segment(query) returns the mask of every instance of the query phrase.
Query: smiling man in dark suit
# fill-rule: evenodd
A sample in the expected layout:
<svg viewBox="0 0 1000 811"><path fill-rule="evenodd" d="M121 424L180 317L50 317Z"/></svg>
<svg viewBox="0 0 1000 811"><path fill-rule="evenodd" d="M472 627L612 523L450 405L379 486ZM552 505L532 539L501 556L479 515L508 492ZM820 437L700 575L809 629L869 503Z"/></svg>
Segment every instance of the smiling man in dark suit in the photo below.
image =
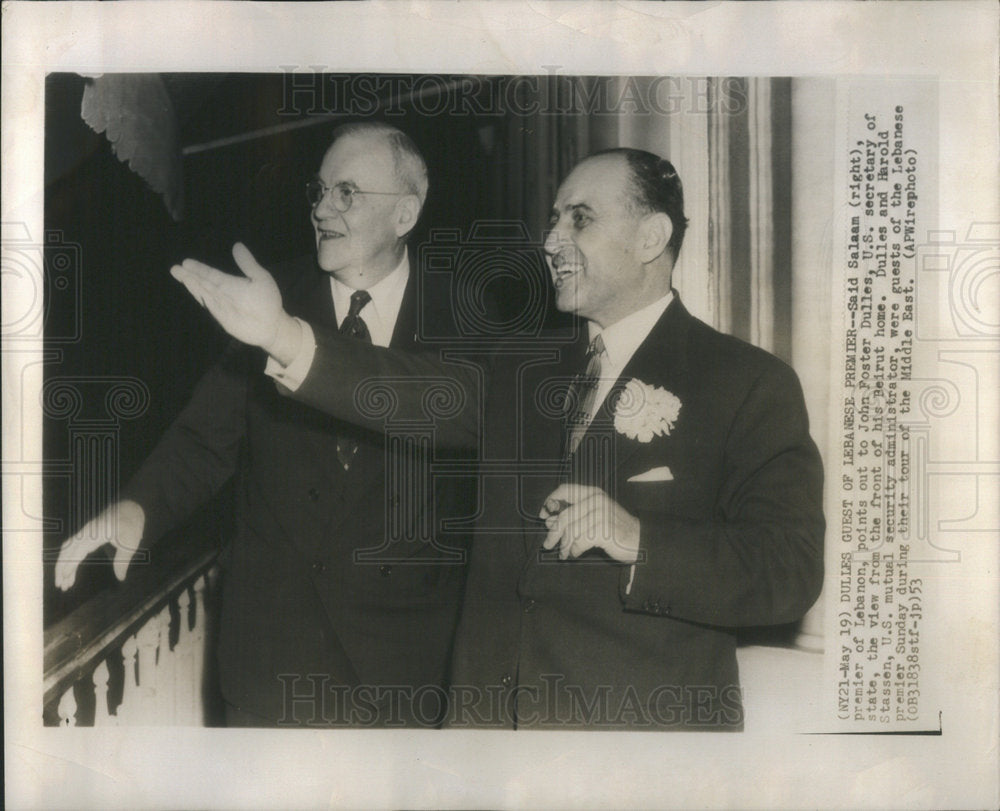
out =
<svg viewBox="0 0 1000 811"><path fill-rule="evenodd" d="M465 573L460 537L437 537L438 519L467 512L468 491L444 480L414 501L410 481L386 473L420 465L413 452L397 445L388 450L383 435L331 419L280 394L264 375L265 354L237 343L200 382L190 402L103 519L92 522L64 544L54 575L60 589L72 586L79 560L109 541L115 549L115 572L121 580L136 550L178 526L234 476L238 478L237 534L221 558L224 574L218 658L228 723L232 725L434 725L445 706L443 685ZM317 254L284 270L289 312L362 345L414 350L417 330L417 304L434 298L426 284L418 297L417 269L412 267L405 240L418 220L428 189L426 163L407 135L383 123L367 122L338 127L314 180L307 185ZM238 244L233 257L245 268L251 260L248 249ZM117 526L118 536L107 539L100 527Z"/></svg>
<svg viewBox="0 0 1000 811"><path fill-rule="evenodd" d="M483 502L451 670L451 726L741 730L743 717L735 651L737 627L795 622L808 610L821 590L823 566L822 471L795 372L766 352L715 331L687 313L670 283L686 225L681 184L672 164L647 152L619 148L592 156L577 166L558 190L545 247L558 308L581 317L580 341L539 340L529 353L498 352L480 410L473 381L452 370L470 393L468 408L438 425L437 442L478 447L487 459L508 460L495 477L482 473ZM379 422L356 408L352 392L366 377L444 374L434 357L349 348L340 337L320 329L303 343L294 321L271 314L288 338L263 344L280 364L307 357L308 374L286 382L300 401L377 430ZM193 292L229 302L243 294L209 274L189 282Z"/></svg>

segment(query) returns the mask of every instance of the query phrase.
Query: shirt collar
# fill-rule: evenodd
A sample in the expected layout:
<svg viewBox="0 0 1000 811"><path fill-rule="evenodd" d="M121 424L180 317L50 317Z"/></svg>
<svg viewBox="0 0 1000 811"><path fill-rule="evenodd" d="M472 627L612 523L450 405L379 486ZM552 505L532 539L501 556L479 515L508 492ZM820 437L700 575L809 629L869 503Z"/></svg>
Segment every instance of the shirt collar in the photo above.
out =
<svg viewBox="0 0 1000 811"><path fill-rule="evenodd" d="M372 298L362 311L370 316L369 307L380 320L393 325L400 308L410 273L408 249L404 247L403 256L398 266L388 275L366 290ZM342 322L349 310L351 295L357 291L331 275L331 287L338 324Z"/></svg>
<svg viewBox="0 0 1000 811"><path fill-rule="evenodd" d="M672 289L663 297L623 318L602 330L596 323L588 321L588 333L591 341L599 334L603 340L608 361L612 369L622 369L649 334L655 324L665 311L673 299Z"/></svg>

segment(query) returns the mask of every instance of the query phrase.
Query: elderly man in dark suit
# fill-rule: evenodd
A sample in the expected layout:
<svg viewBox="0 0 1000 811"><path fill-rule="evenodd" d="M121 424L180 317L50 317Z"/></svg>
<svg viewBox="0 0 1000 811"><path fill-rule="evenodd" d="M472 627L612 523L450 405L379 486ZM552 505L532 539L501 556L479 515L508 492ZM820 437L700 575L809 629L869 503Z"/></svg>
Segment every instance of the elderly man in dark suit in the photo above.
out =
<svg viewBox="0 0 1000 811"><path fill-rule="evenodd" d="M134 552L182 522L234 475L238 477L237 534L221 558L224 575L218 654L222 689L230 725L435 725L444 707L444 680L466 571L459 537L437 537L438 519L467 512L468 491L444 480L419 503L411 498L409 482L386 473L416 464L409 449L387 448L383 436L327 417L280 395L264 375L265 354L235 341L220 362L201 380L191 400L102 522L93 522L63 544L55 575L59 588L71 587L79 560L109 540L114 545L116 574L122 580ZM366 122L339 127L308 190L317 254L286 269L284 297L292 314L332 330L355 343L411 351L415 348L418 298L429 307L433 292L425 285L418 296L417 268L412 268L405 241L418 219L428 188L425 161L407 135L383 123ZM237 244L233 257L245 269L252 261L246 248ZM97 530L113 517L119 535L108 540Z"/></svg>
<svg viewBox="0 0 1000 811"><path fill-rule="evenodd" d="M741 729L743 718L735 651L737 627L794 622L809 610L822 584L822 472L795 372L768 353L713 330L686 312L670 282L686 224L680 180L670 163L646 152L619 148L592 156L577 166L559 188L545 246L558 308L581 317L580 341L541 341L521 358L510 347L496 355L482 409L475 404L438 426L438 443L479 447L485 458L508 461L493 478L484 467L482 502L451 672L451 726ZM356 409L352 392L366 377L443 374L443 366L431 357L353 349L327 330L306 339L265 344L279 364L306 356L310 371L300 380L285 380L297 400L376 429L378 421ZM232 299L207 276L190 282L195 293L205 285L223 301ZM299 338L291 321L283 317L284 331ZM472 378L463 381L474 404Z"/></svg>

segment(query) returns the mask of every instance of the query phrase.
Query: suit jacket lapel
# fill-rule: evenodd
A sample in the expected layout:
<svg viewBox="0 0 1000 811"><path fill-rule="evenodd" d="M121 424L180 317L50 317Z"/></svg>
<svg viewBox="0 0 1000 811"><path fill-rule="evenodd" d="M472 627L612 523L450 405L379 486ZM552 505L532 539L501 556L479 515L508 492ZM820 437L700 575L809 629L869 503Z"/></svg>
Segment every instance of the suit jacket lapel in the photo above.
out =
<svg viewBox="0 0 1000 811"><path fill-rule="evenodd" d="M313 256L286 296L289 313L313 325L334 329L338 327L330 283L330 275L318 268ZM327 488L334 492L339 489L343 477L336 454L335 436L340 423L332 418L328 418L330 441L309 447L306 452L313 455L316 469L325 473Z"/></svg>
<svg viewBox="0 0 1000 811"><path fill-rule="evenodd" d="M563 460L564 419L562 413L540 409L539 401L553 402L542 393L553 385L562 391L567 390L575 374L582 370L586 362L587 335L585 328L577 340L568 345L553 344L553 348L558 354L556 361L527 367L519 384L524 388L520 403L518 459L529 464L538 463L552 469L549 473L521 477L520 503L523 507L522 522L526 552L529 560L533 559L533 551L545 536L537 517L546 497L561 483L566 481L566 470Z"/></svg>
<svg viewBox="0 0 1000 811"><path fill-rule="evenodd" d="M600 487L612 495L617 472L642 444L629 440L614 428L615 409L619 395L629 380L634 379L657 386L664 386L667 379L684 373L680 367L684 354L683 350L691 317L681 303L675 291L674 299L655 324L628 362L600 405L570 464L570 476L579 483ZM607 451L613 452L611 460L605 458ZM589 449L591 458L581 458ZM606 445L610 438L612 446Z"/></svg>
<svg viewBox="0 0 1000 811"><path fill-rule="evenodd" d="M684 361L688 331L692 318L683 306L675 292L674 299L626 365L615 387L619 392L631 378L645 383L670 390L674 380L681 379L687 374ZM615 471L621 470L633 455L643 447L643 443L632 440L614 430L615 450ZM615 398L609 396L602 406L601 417L613 429L613 423Z"/></svg>
<svg viewBox="0 0 1000 811"><path fill-rule="evenodd" d="M318 268L313 260L308 270L304 271L301 280L289 291L287 307L290 313L310 323L335 329L337 324L330 283L330 276Z"/></svg>
<svg viewBox="0 0 1000 811"><path fill-rule="evenodd" d="M317 469L326 472L326 488L337 507L329 516L328 532L334 531L353 515L353 508L368 488L372 479L385 469L385 444L370 432L355 428L348 423L329 418L329 441L309 447L305 452L313 454ZM329 275L319 270L313 258L308 269L302 271L287 295L287 307L290 313L315 325L337 329L337 320ZM416 280L412 268L394 329L392 346L411 347L416 315L414 311ZM341 468L336 451L336 435L348 432L355 432L359 442L358 451L348 472Z"/></svg>
<svg viewBox="0 0 1000 811"><path fill-rule="evenodd" d="M390 342L390 348L407 350L415 348L418 316L417 310L419 305L417 292L418 284L416 271L411 262L410 274L405 289Z"/></svg>
<svg viewBox="0 0 1000 811"><path fill-rule="evenodd" d="M675 298L631 358L599 409L573 457L569 461L563 480L568 476L572 482L602 487L612 498L616 498L619 474L632 456L641 448L642 444L628 439L614 429L614 409L618 393L631 378L662 387L667 381L685 373L683 367L684 348L691 318L675 293ZM531 563L538 560L544 535L540 532L528 542L524 573L528 572ZM570 377L579 369L588 343L584 340L575 349L577 356L575 363L564 358L561 370ZM577 459L585 445L596 451L594 458L587 460ZM613 460L595 457L606 452L613 453ZM539 495L539 507L545 495L547 491Z"/></svg>
<svg viewBox="0 0 1000 811"><path fill-rule="evenodd" d="M336 459L331 460L337 469L336 479L343 494L342 502L344 509L338 511L334 517L331 529L336 530L353 511L352 507L360 502L364 494L370 490L372 481L386 471L387 458L386 453L387 445L384 439L369 432L341 423L341 430L355 431L359 443L358 450L348 471L342 471ZM416 293L417 281L413 265L406 286L390 344L391 348L413 349L417 315L416 311L417 297Z"/></svg>
<svg viewBox="0 0 1000 811"><path fill-rule="evenodd" d="M578 324L579 333L571 343L554 344L553 348L559 353L557 361L530 368L525 376L520 415L524 430L520 438L519 452L521 460L541 462L554 470L549 474L524 477L521 494L524 511L522 521L527 566L538 558L545 531L537 516L547 496L560 484L569 481L569 469L564 458L565 418L562 413L543 413L539 406L539 400L550 402L548 397L540 397L541 387L553 385L566 392L574 377L586 369L586 352L589 340L583 321Z"/></svg>

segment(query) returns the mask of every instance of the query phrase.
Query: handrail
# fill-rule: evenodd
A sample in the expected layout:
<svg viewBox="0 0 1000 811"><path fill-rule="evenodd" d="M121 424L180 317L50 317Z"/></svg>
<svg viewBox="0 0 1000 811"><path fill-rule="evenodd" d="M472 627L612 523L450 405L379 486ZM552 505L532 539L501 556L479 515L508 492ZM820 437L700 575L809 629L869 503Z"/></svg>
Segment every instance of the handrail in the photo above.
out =
<svg viewBox="0 0 1000 811"><path fill-rule="evenodd" d="M44 631L43 676L44 706L49 707L70 686L91 671L99 659L163 607L173 596L211 567L219 553L217 549L205 549L203 543L194 543L184 539L159 544L152 549L153 564L142 567L133 564L126 580L117 587L102 592Z"/></svg>

